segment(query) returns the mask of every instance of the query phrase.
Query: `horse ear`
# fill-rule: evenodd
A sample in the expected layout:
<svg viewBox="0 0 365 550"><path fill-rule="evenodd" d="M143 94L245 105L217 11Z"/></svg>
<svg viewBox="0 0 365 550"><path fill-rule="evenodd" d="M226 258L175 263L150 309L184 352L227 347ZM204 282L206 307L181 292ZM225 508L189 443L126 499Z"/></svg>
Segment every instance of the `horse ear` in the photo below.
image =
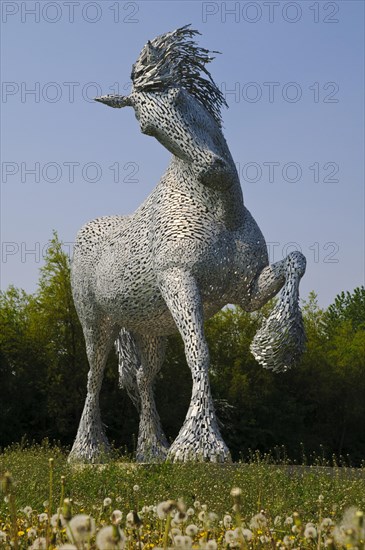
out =
<svg viewBox="0 0 365 550"><path fill-rule="evenodd" d="M157 54L157 50L152 44L149 40L146 45L146 54L147 64L150 64L156 61L158 56Z"/></svg>

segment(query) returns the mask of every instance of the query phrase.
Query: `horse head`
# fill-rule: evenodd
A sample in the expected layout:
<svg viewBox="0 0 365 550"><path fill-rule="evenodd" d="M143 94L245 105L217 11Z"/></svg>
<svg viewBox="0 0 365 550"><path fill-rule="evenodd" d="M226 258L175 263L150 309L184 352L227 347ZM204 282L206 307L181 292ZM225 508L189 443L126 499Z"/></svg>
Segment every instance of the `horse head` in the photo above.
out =
<svg viewBox="0 0 365 550"><path fill-rule="evenodd" d="M170 152L183 159L192 160L179 149L178 143L171 143L171 127L173 124L175 136L179 134L180 139L192 142L195 148L211 151L219 156L223 153L212 145L222 138L221 125L221 107L227 105L222 93L214 82L206 66L215 58L210 54L219 53L199 47L192 38L200 33L187 25L159 36L144 46L131 71L132 89L130 96L115 95L104 95L94 99L99 102L114 108L133 107L143 133L155 136Z"/></svg>

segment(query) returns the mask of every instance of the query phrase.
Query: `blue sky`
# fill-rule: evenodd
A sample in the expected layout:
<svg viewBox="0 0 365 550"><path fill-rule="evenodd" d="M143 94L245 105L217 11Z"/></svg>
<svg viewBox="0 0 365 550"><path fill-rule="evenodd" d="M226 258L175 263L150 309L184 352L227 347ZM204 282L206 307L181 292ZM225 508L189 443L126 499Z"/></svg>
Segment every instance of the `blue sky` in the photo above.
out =
<svg viewBox="0 0 365 550"><path fill-rule="evenodd" d="M301 283L301 294L304 299L312 289L317 292L320 305L326 307L340 291L353 289L364 282L364 3L360 1L314 2L189 2L45 1L2 1L2 33L1 168L2 226L1 289L13 284L30 292L35 290L43 255L54 228L69 250L79 228L87 221L101 215L131 213L144 200L154 187L168 164L169 155L156 140L141 134L132 109L114 110L93 102L91 98L100 93L128 93L131 67L147 39L188 23L201 32L200 45L223 53L209 65L213 78L226 94L229 109L223 112L225 135L240 173L245 203L259 224L267 241L271 260L276 261L295 248L300 248L307 258L307 272Z"/></svg>

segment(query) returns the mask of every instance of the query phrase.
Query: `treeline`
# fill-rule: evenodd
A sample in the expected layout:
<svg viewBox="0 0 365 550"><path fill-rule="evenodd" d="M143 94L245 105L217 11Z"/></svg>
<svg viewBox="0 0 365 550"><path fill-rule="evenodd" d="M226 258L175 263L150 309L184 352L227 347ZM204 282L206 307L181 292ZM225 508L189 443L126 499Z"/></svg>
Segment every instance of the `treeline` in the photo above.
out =
<svg viewBox="0 0 365 550"><path fill-rule="evenodd" d="M301 460L301 452L316 452L328 457L349 455L353 464L359 464L365 457L365 290L362 286L351 293L341 293L326 311L319 309L315 294L311 293L302 307L308 340L306 352L297 367L286 373L274 374L261 368L249 352L249 345L262 319L272 309L272 302L256 313L248 314L238 307L225 309L206 323L206 334L211 354L211 385L223 435L235 459L246 455L252 448L264 452L285 446L287 457ZM88 366L81 327L74 306L71 293L69 262L56 235L54 235L40 277L37 291L31 295L13 287L0 294L0 448L25 438L39 442L45 438L70 446L75 436L85 397ZM167 436L172 439L177 435L186 414L191 394L191 377L185 361L182 341L178 335L170 338L166 360L156 385L157 405ZM115 353L110 353L101 395L102 416L109 438L118 447L134 451L138 428L138 416L126 393L118 387L117 359Z"/></svg>

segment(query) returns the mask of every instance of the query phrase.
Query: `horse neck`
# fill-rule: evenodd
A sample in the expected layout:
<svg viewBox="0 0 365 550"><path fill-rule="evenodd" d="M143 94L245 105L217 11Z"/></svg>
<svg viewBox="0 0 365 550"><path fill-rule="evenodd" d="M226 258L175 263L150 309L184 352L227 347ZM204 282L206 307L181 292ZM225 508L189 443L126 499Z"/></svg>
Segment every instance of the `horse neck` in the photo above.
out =
<svg viewBox="0 0 365 550"><path fill-rule="evenodd" d="M200 183L195 176L194 171L190 163L184 161L173 155L165 176L159 184L169 188L169 194L176 192L177 196L182 191L194 196L198 202L214 204L214 209L220 219L228 229L234 230L242 225L245 210L244 205L242 190L236 168L231 156L232 170L229 178L222 177L222 181L218 184L212 185Z"/></svg>

